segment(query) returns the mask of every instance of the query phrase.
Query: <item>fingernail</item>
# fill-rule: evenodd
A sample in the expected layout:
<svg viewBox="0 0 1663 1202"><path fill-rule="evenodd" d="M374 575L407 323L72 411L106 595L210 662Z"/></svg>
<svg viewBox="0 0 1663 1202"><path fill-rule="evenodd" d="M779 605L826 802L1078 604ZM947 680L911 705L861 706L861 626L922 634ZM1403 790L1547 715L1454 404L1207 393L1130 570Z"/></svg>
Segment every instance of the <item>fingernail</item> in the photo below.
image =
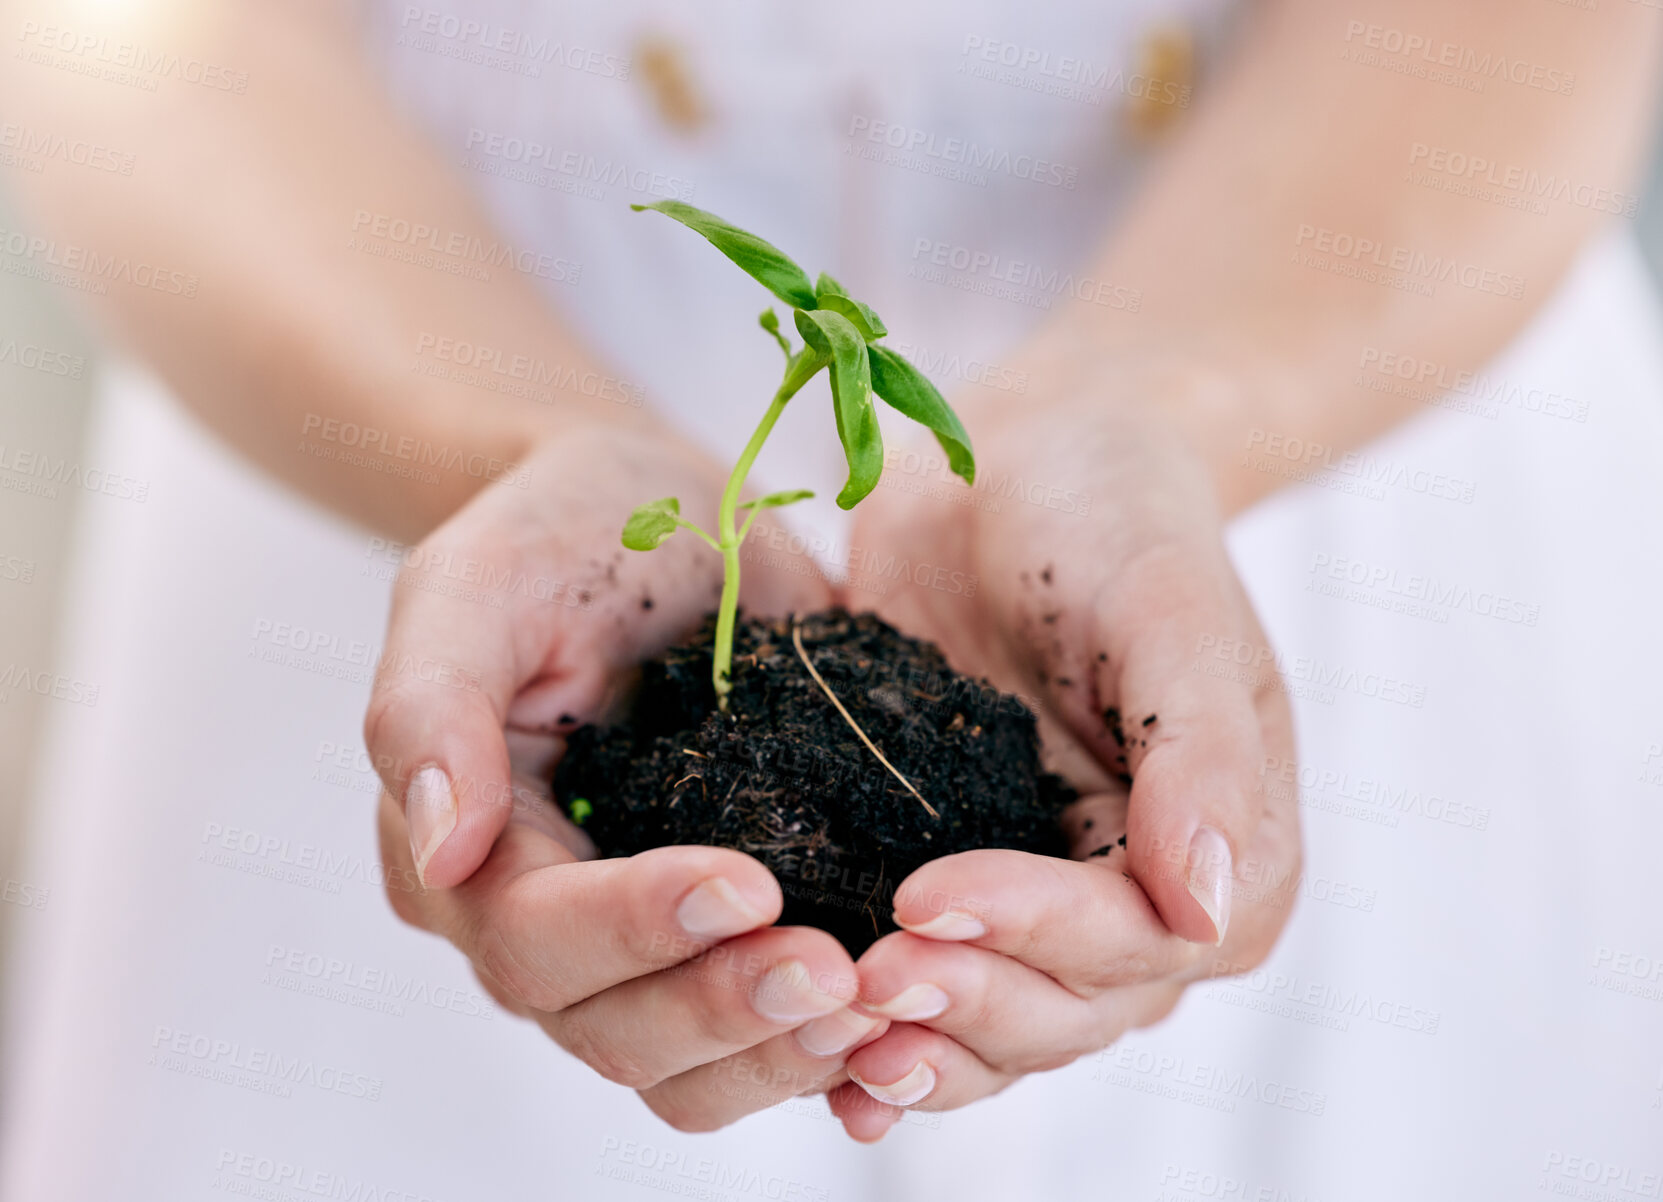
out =
<svg viewBox="0 0 1663 1202"><path fill-rule="evenodd" d="M775 1023L795 1025L827 1014L845 1006L845 1002L817 989L808 968L799 960L788 960L773 966L760 980L752 997L753 1007L759 1015Z"/></svg>
<svg viewBox="0 0 1663 1202"><path fill-rule="evenodd" d="M896 919L898 925L909 932L922 937L943 941L961 941L979 938L987 934L988 929L985 923L971 915L949 910L922 923L909 923Z"/></svg>
<svg viewBox="0 0 1663 1202"><path fill-rule="evenodd" d="M867 1008L892 1020L917 1022L933 1018L945 1012L950 1004L949 996L937 986L927 983L920 983L909 987L888 1001L880 1004L866 1003Z"/></svg>
<svg viewBox="0 0 1663 1202"><path fill-rule="evenodd" d="M1230 848L1222 834L1212 828L1203 826L1196 831L1189 848L1188 890L1207 914L1215 929L1215 945L1222 945L1230 916L1233 869Z"/></svg>
<svg viewBox="0 0 1663 1202"><path fill-rule="evenodd" d="M880 1020L856 1012L846 1006L836 1011L811 1021L795 1030L794 1037L804 1051L815 1057L829 1057L847 1051L878 1026Z"/></svg>
<svg viewBox="0 0 1663 1202"><path fill-rule="evenodd" d="M734 885L725 878L717 877L705 880L689 891L677 906L676 917L683 929L695 939L704 942L718 942L765 924L766 918L746 901Z"/></svg>
<svg viewBox="0 0 1663 1202"><path fill-rule="evenodd" d="M422 886L426 888L425 871L432 857L457 825L457 809L448 775L436 765L428 765L418 770L408 786L405 803L405 812L416 874Z"/></svg>
<svg viewBox="0 0 1663 1202"><path fill-rule="evenodd" d="M862 1079L850 1068L849 1075L865 1092L879 1102L898 1107L910 1106L924 1099L936 1086L936 1073L927 1062L920 1061L901 1079L887 1085L874 1085Z"/></svg>

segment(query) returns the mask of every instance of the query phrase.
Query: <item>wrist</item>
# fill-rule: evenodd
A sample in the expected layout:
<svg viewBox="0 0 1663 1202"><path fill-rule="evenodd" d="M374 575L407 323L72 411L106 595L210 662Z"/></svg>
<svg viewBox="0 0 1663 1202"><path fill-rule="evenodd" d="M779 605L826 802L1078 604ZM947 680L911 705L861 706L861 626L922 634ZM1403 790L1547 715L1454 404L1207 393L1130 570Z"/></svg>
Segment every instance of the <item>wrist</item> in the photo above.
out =
<svg viewBox="0 0 1663 1202"><path fill-rule="evenodd" d="M985 425L991 438L1005 421L1025 422L1049 408L1067 412L1067 420L1122 427L1130 434L1174 446L1207 474L1224 516L1233 515L1273 489L1277 481L1244 465L1255 439L1269 429L1291 436L1303 427L1297 417L1310 390L1300 374L1274 358L1249 348L1187 338L1112 346L1067 340L1052 333L1035 340L1025 351L1020 362L1031 383L1021 406L984 399L969 404L972 435Z"/></svg>

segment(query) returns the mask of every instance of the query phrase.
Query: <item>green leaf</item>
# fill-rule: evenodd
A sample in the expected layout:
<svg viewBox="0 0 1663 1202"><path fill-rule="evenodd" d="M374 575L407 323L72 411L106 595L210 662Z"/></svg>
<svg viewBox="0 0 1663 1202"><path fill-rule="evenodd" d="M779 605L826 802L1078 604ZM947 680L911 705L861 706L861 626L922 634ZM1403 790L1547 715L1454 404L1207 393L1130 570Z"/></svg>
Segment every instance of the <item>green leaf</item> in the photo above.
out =
<svg viewBox="0 0 1663 1202"><path fill-rule="evenodd" d="M705 237L733 262L782 300L796 308L812 308L815 303L814 290L804 270L772 244L705 211L675 200L664 200L647 205L631 204L634 211L654 210L682 223Z"/></svg>
<svg viewBox="0 0 1663 1202"><path fill-rule="evenodd" d="M816 301L814 309L836 312L850 321L860 333L865 341L869 342L887 335L887 329L879 316L867 305L850 297L838 282L823 272L815 285Z"/></svg>
<svg viewBox="0 0 1663 1202"><path fill-rule="evenodd" d="M835 501L841 509L850 510L875 488L884 466L881 432L871 397L871 379L868 347L859 330L846 318L833 311L796 310L795 321L800 334L809 345L830 359L830 378L838 434L844 448L850 475Z"/></svg>
<svg viewBox="0 0 1663 1202"><path fill-rule="evenodd" d="M676 532L678 526L679 502L677 498L669 497L641 505L630 516L622 531L622 543L627 548L639 551L649 551L655 549Z"/></svg>
<svg viewBox="0 0 1663 1202"><path fill-rule="evenodd" d="M574 824L581 826L592 813L594 808L591 802L586 799L579 798L572 801L569 808L570 817Z"/></svg>
<svg viewBox="0 0 1663 1202"><path fill-rule="evenodd" d="M769 308L763 311L759 318L759 323L764 330L771 334L778 343L789 361L793 352L789 340L781 333L779 320L773 309Z"/></svg>
<svg viewBox="0 0 1663 1202"><path fill-rule="evenodd" d="M784 506L803 500L812 498L814 494L812 490L798 489L773 493L763 497L740 503L738 509L754 508L758 510Z"/></svg>
<svg viewBox="0 0 1663 1202"><path fill-rule="evenodd" d="M933 432L946 454L950 469L968 484L974 484L975 464L969 437L959 419L933 384L906 359L885 347L873 346L869 348L872 389L891 406Z"/></svg>

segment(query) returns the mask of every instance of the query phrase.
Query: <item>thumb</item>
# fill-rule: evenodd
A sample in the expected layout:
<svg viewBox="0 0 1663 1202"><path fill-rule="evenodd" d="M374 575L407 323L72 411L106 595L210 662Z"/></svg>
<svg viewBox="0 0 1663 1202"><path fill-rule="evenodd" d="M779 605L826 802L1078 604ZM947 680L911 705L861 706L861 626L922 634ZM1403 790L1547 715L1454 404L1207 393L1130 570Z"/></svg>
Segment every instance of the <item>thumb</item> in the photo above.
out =
<svg viewBox="0 0 1663 1202"><path fill-rule="evenodd" d="M534 674L548 704L570 703L574 712L583 712L584 700L574 694L598 692L603 682L599 673L538 673L538 663L521 664L513 611L480 605L472 600L421 587L421 577L405 572L395 590L386 643L366 714L364 732L367 749L387 791L403 805L415 872L425 888L450 888L469 878L484 861L517 804L504 728L513 698Z"/></svg>
<svg viewBox="0 0 1663 1202"><path fill-rule="evenodd" d="M1099 696L1117 699L1118 714L1098 715L1097 743L1111 738L1132 778L1127 820L1128 868L1174 934L1194 942L1222 944L1229 923L1235 875L1263 809L1259 783L1263 744L1256 693L1276 686L1275 672L1249 671L1202 654L1206 648L1228 644L1262 647L1265 641L1233 576L1198 571L1161 582L1158 608L1140 604L1134 614L1104 606L1096 613L1098 643L1108 651L1097 664Z"/></svg>

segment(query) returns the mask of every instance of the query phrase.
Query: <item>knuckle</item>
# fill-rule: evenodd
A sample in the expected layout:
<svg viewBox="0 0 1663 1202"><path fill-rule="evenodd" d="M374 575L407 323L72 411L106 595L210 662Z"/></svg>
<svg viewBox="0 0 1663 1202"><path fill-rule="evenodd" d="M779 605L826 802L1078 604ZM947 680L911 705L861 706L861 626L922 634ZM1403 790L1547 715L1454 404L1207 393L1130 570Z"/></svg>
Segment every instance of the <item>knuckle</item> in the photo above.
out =
<svg viewBox="0 0 1663 1202"><path fill-rule="evenodd" d="M528 929L524 924L516 922L514 916L519 907L511 890L506 890L495 906L481 919L476 935L479 961L484 970L519 1004L535 1010L558 1011L571 1003L564 990L531 963L517 947L519 939L517 932Z"/></svg>
<svg viewBox="0 0 1663 1202"><path fill-rule="evenodd" d="M406 886L402 880L395 881L390 873L384 890L393 913L401 922L421 930L431 930L432 926L427 917L424 906L417 891Z"/></svg>
<svg viewBox="0 0 1663 1202"><path fill-rule="evenodd" d="M731 1121L707 1105L695 1104L683 1090L649 1089L641 1091L640 1096L654 1114L677 1132L692 1134L710 1133L719 1130Z"/></svg>
<svg viewBox="0 0 1663 1202"><path fill-rule="evenodd" d="M560 1019L556 1037L561 1046L607 1081L637 1091L648 1091L661 1082L662 1077L654 1072L642 1061L620 1045L617 1040L600 1029L589 1014L568 1012Z"/></svg>
<svg viewBox="0 0 1663 1202"><path fill-rule="evenodd" d="M366 709L363 730L366 746L374 756L380 748L385 748L391 741L398 722L408 706L409 682L402 680L387 682L378 680Z"/></svg>

